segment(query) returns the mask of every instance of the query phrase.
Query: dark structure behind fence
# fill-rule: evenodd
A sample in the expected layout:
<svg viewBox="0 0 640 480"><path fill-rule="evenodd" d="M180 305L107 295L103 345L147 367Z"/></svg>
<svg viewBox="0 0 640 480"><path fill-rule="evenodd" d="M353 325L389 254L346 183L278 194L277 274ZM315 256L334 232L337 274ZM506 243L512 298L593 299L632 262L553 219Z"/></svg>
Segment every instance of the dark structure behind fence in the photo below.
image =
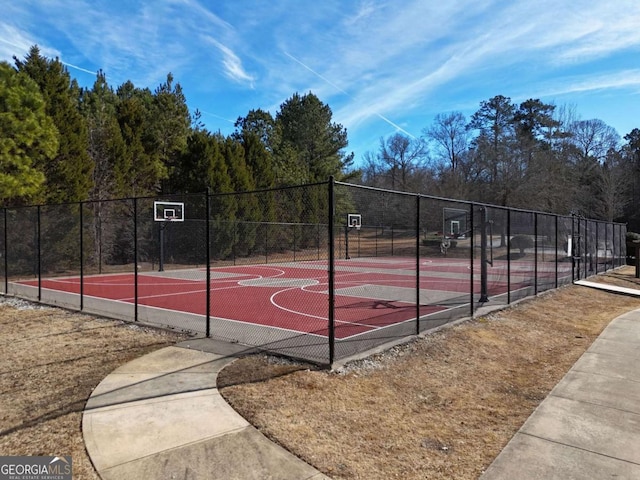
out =
<svg viewBox="0 0 640 480"><path fill-rule="evenodd" d="M327 365L361 352L472 315L483 305L503 305L625 264L627 226L619 224L386 190L330 181L322 183L254 192L162 196L2 209L0 223L0 291L6 294L129 321L138 321L181 329ZM315 280L289 279L278 286L292 298L306 289L317 295L302 299L308 312L284 328L256 318L249 322L236 319L233 312L239 305L225 305L220 287L211 285L228 277L224 267L251 265L265 269L294 264L303 266ZM384 309L402 309L402 321L381 322L375 329L352 334L353 325L367 321ZM182 203L184 221L154 221L155 201ZM156 299L183 293L186 281L194 284L184 308L175 302L165 308ZM119 295L116 301L100 295L107 286ZM348 215L360 215L360 228L347 224ZM263 275L257 274L244 285L259 285ZM357 308L344 299L368 299ZM368 308L368 318L352 318ZM140 279L154 278L153 286Z"/></svg>

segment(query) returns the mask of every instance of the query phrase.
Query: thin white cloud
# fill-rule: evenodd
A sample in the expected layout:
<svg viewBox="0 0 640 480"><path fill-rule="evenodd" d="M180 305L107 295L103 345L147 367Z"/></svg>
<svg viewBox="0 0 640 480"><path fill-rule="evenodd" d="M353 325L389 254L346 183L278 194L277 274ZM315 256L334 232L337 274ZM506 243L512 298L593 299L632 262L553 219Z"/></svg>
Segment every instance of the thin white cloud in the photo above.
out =
<svg viewBox="0 0 640 480"><path fill-rule="evenodd" d="M0 24L0 51L3 51L2 56L5 57L11 58L11 55L19 53L26 53L32 44L32 41L28 39L26 35L22 32L10 25L4 24Z"/></svg>
<svg viewBox="0 0 640 480"><path fill-rule="evenodd" d="M224 29L232 29L231 25L218 16L211 12L211 11L195 0L177 0L176 3L185 5L192 10L193 14L198 18L205 20L206 24L210 26L220 27Z"/></svg>
<svg viewBox="0 0 640 480"><path fill-rule="evenodd" d="M533 51L547 49L547 57L542 59L556 65L584 63L607 55L613 52L623 51L630 48L637 50L640 43L640 32L637 27L640 22L640 2L624 0L615 4L604 2L589 2L563 3L536 14L537 26L531 38Z"/></svg>
<svg viewBox="0 0 640 480"><path fill-rule="evenodd" d="M345 25L351 27L361 22L365 22L380 8L375 1L371 0L366 0L361 2L360 2L355 13L345 19Z"/></svg>
<svg viewBox="0 0 640 480"><path fill-rule="evenodd" d="M0 23L0 58L10 60L14 55L19 58L24 57L32 46L39 43L37 39L26 32L19 29L14 26L4 23ZM45 45L38 45L42 54L48 57L60 57L60 52Z"/></svg>
<svg viewBox="0 0 640 480"><path fill-rule="evenodd" d="M245 82L250 84L252 88L255 78L247 72L243 67L242 62L238 56L229 48L213 38L209 37L205 37L207 41L214 45L223 55L222 63L223 63L225 73L227 77L237 82Z"/></svg>
<svg viewBox="0 0 640 480"><path fill-rule="evenodd" d="M547 97L566 95L604 90L621 89L629 89L634 90L640 93L640 69L627 70L594 75L585 75L578 77L568 77L555 82L555 84L547 88L537 92L537 95Z"/></svg>

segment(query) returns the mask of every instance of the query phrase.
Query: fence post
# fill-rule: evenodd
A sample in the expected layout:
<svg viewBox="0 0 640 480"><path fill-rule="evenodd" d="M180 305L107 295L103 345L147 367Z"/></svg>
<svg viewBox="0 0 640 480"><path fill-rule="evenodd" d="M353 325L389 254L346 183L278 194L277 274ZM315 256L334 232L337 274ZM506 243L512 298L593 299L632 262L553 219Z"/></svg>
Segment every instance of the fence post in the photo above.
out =
<svg viewBox="0 0 640 480"><path fill-rule="evenodd" d="M329 249L328 282L329 297L328 314L328 329L329 351L329 368L332 368L335 356L335 333L334 329L335 323L335 282L335 273L334 228L334 177L330 175L328 185L328 227Z"/></svg>
<svg viewBox="0 0 640 480"><path fill-rule="evenodd" d="M266 223L265 226L265 236L264 234L265 240L265 264L268 264L268 239L269 227L269 223Z"/></svg>
<svg viewBox="0 0 640 480"><path fill-rule="evenodd" d="M470 315L473 316L474 312L474 295L475 291L474 282L474 263L475 235L474 212L475 206L472 202L470 205L470 222L471 226L470 233Z"/></svg>
<svg viewBox="0 0 640 480"><path fill-rule="evenodd" d="M416 198L416 215L415 224L416 246L416 335L420 334L420 311L421 313L420 304L421 297L420 294L420 197L419 194Z"/></svg>
<svg viewBox="0 0 640 480"><path fill-rule="evenodd" d="M7 212L7 208L4 208L4 218L3 223L4 221L4 250L3 254L4 258L4 267L5 279L4 277L5 294L8 294L8 237L7 228L8 224L7 219L8 214Z"/></svg>
<svg viewBox="0 0 640 480"><path fill-rule="evenodd" d="M236 265L236 248L238 235L237 234L237 226L238 222L235 218L233 221L233 242L232 247L233 265Z"/></svg>
<svg viewBox="0 0 640 480"><path fill-rule="evenodd" d="M584 260L584 278L588 277L589 268L590 264L589 259L589 245L588 238L589 226L589 222L585 217L584 238L584 248L583 250L585 255Z"/></svg>
<svg viewBox="0 0 640 480"><path fill-rule="evenodd" d="M627 225L619 225L619 250L620 254L619 265L620 266L626 265L626 258L628 254L626 245L626 241Z"/></svg>
<svg viewBox="0 0 640 480"><path fill-rule="evenodd" d="M345 254L344 258L347 260L350 259L349 252L349 225L345 225L344 229L345 239Z"/></svg>
<svg viewBox="0 0 640 480"><path fill-rule="evenodd" d="M580 223L578 223L578 233L576 236L576 215L571 213L571 248L568 250L571 250L571 283L574 283L576 280L576 265L579 265L576 259L576 251L578 251L578 242L580 238Z"/></svg>
<svg viewBox="0 0 640 480"><path fill-rule="evenodd" d="M488 216L486 207L482 205L480 212L481 217L480 220L481 249L480 253L481 261L481 293L479 302L484 303L488 301L488 271L487 264L488 266L487 251L488 247L487 242L487 230Z"/></svg>
<svg viewBox="0 0 640 480"><path fill-rule="evenodd" d="M600 222L595 222L595 252L595 274L598 274L598 257L599 237L599 228Z"/></svg>
<svg viewBox="0 0 640 480"><path fill-rule="evenodd" d="M507 211L507 264L507 304L511 304L511 243L511 211L509 208Z"/></svg>
<svg viewBox="0 0 640 480"><path fill-rule="evenodd" d="M621 226L614 223L613 225L613 229L611 233L614 236L611 240L611 256L612 254L611 261L612 263L611 268L615 268L620 266L620 257L622 254L622 250L620 247L620 235L622 232ZM616 247L618 250L618 255L616 255ZM616 240L619 243L616 246Z"/></svg>
<svg viewBox="0 0 640 480"><path fill-rule="evenodd" d="M84 307L84 264L83 260L84 256L84 251L83 216L83 202L79 202L79 232L80 266L80 310L83 311Z"/></svg>
<svg viewBox="0 0 640 480"><path fill-rule="evenodd" d="M626 247L626 227L623 229L622 225L619 225L619 240L618 238L619 244L619 257L618 266L626 265L626 258L627 254ZM623 256L623 251L625 252ZM624 245L624 249L623 248Z"/></svg>
<svg viewBox="0 0 640 480"><path fill-rule="evenodd" d="M554 246L555 254L555 287L557 290L558 286L558 269L559 265L558 258L558 216L556 215L554 216L555 220L555 248Z"/></svg>
<svg viewBox="0 0 640 480"><path fill-rule="evenodd" d="M394 227L392 223L391 228L391 256L394 256Z"/></svg>
<svg viewBox="0 0 640 480"><path fill-rule="evenodd" d="M160 242L159 249L159 272L164 272L164 230L166 225L166 221L160 221L159 224L159 244Z"/></svg>
<svg viewBox="0 0 640 480"><path fill-rule="evenodd" d="M293 234L292 238L293 246L293 260L295 263L296 259L296 226L294 223L292 226Z"/></svg>
<svg viewBox="0 0 640 480"><path fill-rule="evenodd" d="M137 236L138 232L137 223L138 223L137 204L137 198L133 197L133 210L134 222L133 226L134 260L134 321L137 322L139 318L138 317L138 303L139 298L138 285L138 240Z"/></svg>
<svg viewBox="0 0 640 480"><path fill-rule="evenodd" d="M211 301L210 297L211 291L211 273L210 242L210 187L207 187L205 195L206 197L205 214L206 212L205 226L206 230L205 234L206 262L206 331L206 337L209 338L211 334L210 330L211 316Z"/></svg>
<svg viewBox="0 0 640 480"><path fill-rule="evenodd" d="M41 207L39 204L37 207L36 238L37 252L37 265L38 287L38 301L41 301L42 282L41 273Z"/></svg>
<svg viewBox="0 0 640 480"><path fill-rule="evenodd" d="M604 251L604 270L605 272L609 270L607 252L609 250L608 235L608 229L609 223L605 223L605 230ZM611 248L612 254L613 257L613 248Z"/></svg>
<svg viewBox="0 0 640 480"><path fill-rule="evenodd" d="M534 212L534 295L538 295L538 214Z"/></svg>

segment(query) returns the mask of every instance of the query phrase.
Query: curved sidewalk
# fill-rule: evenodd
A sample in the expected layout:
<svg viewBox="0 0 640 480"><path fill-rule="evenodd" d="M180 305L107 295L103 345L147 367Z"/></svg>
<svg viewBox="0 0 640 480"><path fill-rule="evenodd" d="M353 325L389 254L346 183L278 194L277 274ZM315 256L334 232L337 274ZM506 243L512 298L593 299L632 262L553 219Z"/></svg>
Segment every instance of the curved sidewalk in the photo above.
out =
<svg viewBox="0 0 640 480"><path fill-rule="evenodd" d="M265 479L318 480L328 478L289 452L269 440L232 409L223 399L216 388L216 377L221 368L233 359L234 346L207 339L199 339L159 350L132 361L112 372L96 387L88 401L83 414L82 428L87 451L96 469L103 480L142 479Z"/></svg>

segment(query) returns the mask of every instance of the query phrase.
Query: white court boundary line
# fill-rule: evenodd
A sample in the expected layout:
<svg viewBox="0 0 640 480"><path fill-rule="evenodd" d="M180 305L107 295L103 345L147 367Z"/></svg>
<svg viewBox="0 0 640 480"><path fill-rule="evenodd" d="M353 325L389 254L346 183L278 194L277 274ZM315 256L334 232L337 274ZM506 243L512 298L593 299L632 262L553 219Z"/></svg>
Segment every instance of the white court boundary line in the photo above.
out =
<svg viewBox="0 0 640 480"><path fill-rule="evenodd" d="M293 290L300 290L306 292L327 295L327 290L319 291L309 290L308 286L329 285L318 280L327 277L323 275L319 277L299 278L290 278L291 281L312 280L316 283L309 283L305 285L281 289L273 293L270 298L270 303L277 309L296 315L328 322L328 317L323 317L291 309L278 304L275 298L279 294ZM232 278L228 279L216 279L215 282L224 283L234 283L236 285L211 289L211 292L259 285L243 285L243 282L262 279L273 279L286 275L286 271L276 267L266 266L256 266L276 272L274 276L267 276L257 275L251 279L244 278L240 280ZM335 319L337 324L367 328L367 331L351 335L339 340L345 340L358 336L415 321L415 317L381 326L351 321ZM336 276L342 280L335 283L357 287L359 286L376 285L369 282L348 281L344 277L372 274L386 275L385 273L370 271L336 272ZM276 326L220 317L211 317L227 321L302 334L312 335L325 338L325 336L303 331ZM177 296L198 293L206 293L206 287L182 292L168 293L154 295L138 296L138 300ZM118 299L82 294L87 298L105 301L112 301L126 306L135 304L135 297L129 297ZM182 314L194 315L205 317L205 315L162 307L147 305L138 305L146 308ZM107 283L85 282L85 285L100 286L134 286L130 283ZM163 286L184 285L184 281L196 283L204 283L207 279L197 280L183 278L181 283L163 283L158 285ZM93 275L84 278L110 276L134 275L136 272L121 272L101 275ZM342 295L337 295L376 301L374 300L394 301L367 296ZM60 294L79 296L79 293L68 292L42 287L42 289ZM215 270L251 268L257 268L253 265L221 267ZM78 285L79 283L66 280L54 279L43 279L53 282ZM447 283L460 283L459 279L438 278L438 282ZM397 279L389 282L398 284L413 280L405 280ZM423 318L448 309L444 307L442 310L421 316ZM155 278L159 277L142 273L140 277ZM138 283L138 285L153 286L159 284L153 283ZM39 288L31 285L19 284L26 287ZM252 274L237 274L245 277ZM446 290L442 291L453 293L459 293ZM160 275L159 278L171 278ZM397 300L401 303L411 303Z"/></svg>

